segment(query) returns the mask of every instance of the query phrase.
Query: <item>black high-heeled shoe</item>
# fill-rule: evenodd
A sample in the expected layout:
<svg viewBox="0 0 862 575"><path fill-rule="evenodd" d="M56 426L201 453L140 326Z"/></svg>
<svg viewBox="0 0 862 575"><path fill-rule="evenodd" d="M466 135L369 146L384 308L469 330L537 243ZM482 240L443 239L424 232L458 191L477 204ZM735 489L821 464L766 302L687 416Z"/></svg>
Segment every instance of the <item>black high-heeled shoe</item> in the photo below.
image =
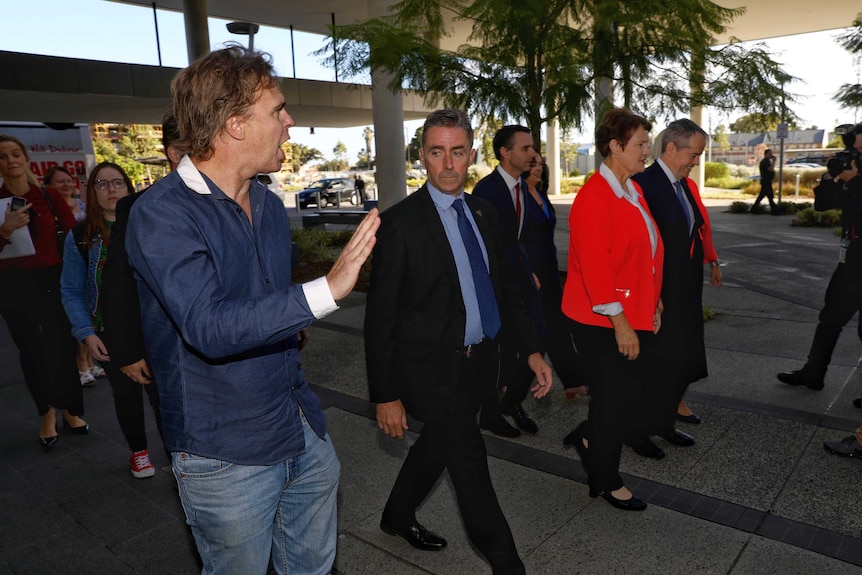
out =
<svg viewBox="0 0 862 575"><path fill-rule="evenodd" d="M39 437L39 443L45 448L50 448L56 444L58 440L58 435L45 438Z"/></svg>
<svg viewBox="0 0 862 575"><path fill-rule="evenodd" d="M610 491L598 492L590 490L589 497L594 498L600 496L616 508L628 511L641 511L647 509L647 504L643 501L633 495L630 499L622 500L613 496Z"/></svg>
<svg viewBox="0 0 862 575"><path fill-rule="evenodd" d="M72 427L64 418L63 425L64 429L70 430L73 434L78 435L84 435L88 434L89 430L89 423L82 426Z"/></svg>

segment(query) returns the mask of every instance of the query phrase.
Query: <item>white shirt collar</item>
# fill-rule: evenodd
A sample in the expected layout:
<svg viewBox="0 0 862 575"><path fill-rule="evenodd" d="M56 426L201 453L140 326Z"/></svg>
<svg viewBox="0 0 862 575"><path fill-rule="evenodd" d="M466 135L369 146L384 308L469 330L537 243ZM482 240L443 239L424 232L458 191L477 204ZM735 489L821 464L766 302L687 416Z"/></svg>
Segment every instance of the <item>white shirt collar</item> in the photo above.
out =
<svg viewBox="0 0 862 575"><path fill-rule="evenodd" d="M184 183L195 192L202 195L210 195L211 192L202 175L193 163L188 155L185 155L178 164L177 171Z"/></svg>
<svg viewBox="0 0 862 575"><path fill-rule="evenodd" d="M657 158L656 161L662 169L669 181L673 184L679 180L661 159L662 158Z"/></svg>
<svg viewBox="0 0 862 575"><path fill-rule="evenodd" d="M495 168L503 178L507 186L510 191L514 189L515 185L520 181L520 177L514 178L499 165Z"/></svg>
<svg viewBox="0 0 862 575"><path fill-rule="evenodd" d="M624 190L613 171L604 163L602 163L599 168L599 172L610 185L615 195L619 198L625 197L634 203L637 203L638 194L630 177L626 182L626 190Z"/></svg>

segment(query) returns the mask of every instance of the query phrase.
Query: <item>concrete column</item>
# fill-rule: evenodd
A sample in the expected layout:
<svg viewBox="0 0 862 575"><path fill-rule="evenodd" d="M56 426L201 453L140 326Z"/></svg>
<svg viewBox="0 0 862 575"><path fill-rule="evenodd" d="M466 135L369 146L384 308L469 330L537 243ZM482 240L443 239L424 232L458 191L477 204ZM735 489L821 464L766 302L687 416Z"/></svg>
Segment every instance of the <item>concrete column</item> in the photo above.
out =
<svg viewBox="0 0 862 575"><path fill-rule="evenodd" d="M546 155L549 172L549 190L547 191L549 195L560 195L561 191L560 184L561 180L560 163L559 124L557 118L552 118L546 125Z"/></svg>
<svg viewBox="0 0 862 575"><path fill-rule="evenodd" d="M183 0L183 10L189 63L193 62L200 57L210 52L210 45L207 19L208 15L207 0Z"/></svg>
<svg viewBox="0 0 862 575"><path fill-rule="evenodd" d="M393 93L387 86L392 76L388 72L377 70L372 72L372 108L375 144L375 178L377 189L378 205L381 211L395 204L406 196L406 176L403 101L402 93ZM382 17L391 14L389 7L391 0L367 0L368 18Z"/></svg>
<svg viewBox="0 0 862 575"><path fill-rule="evenodd" d="M403 103L401 93L393 93L386 85L392 76L388 72L377 71L372 74L372 108L374 126L376 183L379 209L384 210L406 197L406 178Z"/></svg>

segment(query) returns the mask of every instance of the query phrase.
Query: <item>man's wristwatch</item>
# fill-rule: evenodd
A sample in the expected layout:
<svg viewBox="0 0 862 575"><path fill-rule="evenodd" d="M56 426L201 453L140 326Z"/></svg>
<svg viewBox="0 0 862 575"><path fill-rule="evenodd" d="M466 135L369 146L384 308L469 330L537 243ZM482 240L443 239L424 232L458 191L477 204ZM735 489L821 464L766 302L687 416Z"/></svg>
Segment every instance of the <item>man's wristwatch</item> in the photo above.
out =
<svg viewBox="0 0 862 575"><path fill-rule="evenodd" d="M716 268L720 266L720 261L719 259L715 259L715 260L709 262L710 267L712 268Z"/></svg>

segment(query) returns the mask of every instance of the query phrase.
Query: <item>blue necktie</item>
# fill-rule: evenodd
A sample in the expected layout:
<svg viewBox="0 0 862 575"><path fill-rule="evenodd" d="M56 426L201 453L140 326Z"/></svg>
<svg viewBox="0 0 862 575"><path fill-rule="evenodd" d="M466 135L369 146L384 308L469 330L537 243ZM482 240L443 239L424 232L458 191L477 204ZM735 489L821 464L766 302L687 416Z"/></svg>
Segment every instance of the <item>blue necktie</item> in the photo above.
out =
<svg viewBox="0 0 862 575"><path fill-rule="evenodd" d="M486 336L493 339L498 333L501 323L495 295L489 272L486 266L478 240L474 231L464 212L464 202L462 198L454 201L452 205L457 213L457 223L468 257L476 292L481 319L483 332Z"/></svg>
<svg viewBox="0 0 862 575"><path fill-rule="evenodd" d="M674 184L676 190L677 196L682 208L686 218L687 226L688 231L690 232L692 228L692 217L689 210L689 205L685 197L685 194L680 180L677 180Z"/></svg>

